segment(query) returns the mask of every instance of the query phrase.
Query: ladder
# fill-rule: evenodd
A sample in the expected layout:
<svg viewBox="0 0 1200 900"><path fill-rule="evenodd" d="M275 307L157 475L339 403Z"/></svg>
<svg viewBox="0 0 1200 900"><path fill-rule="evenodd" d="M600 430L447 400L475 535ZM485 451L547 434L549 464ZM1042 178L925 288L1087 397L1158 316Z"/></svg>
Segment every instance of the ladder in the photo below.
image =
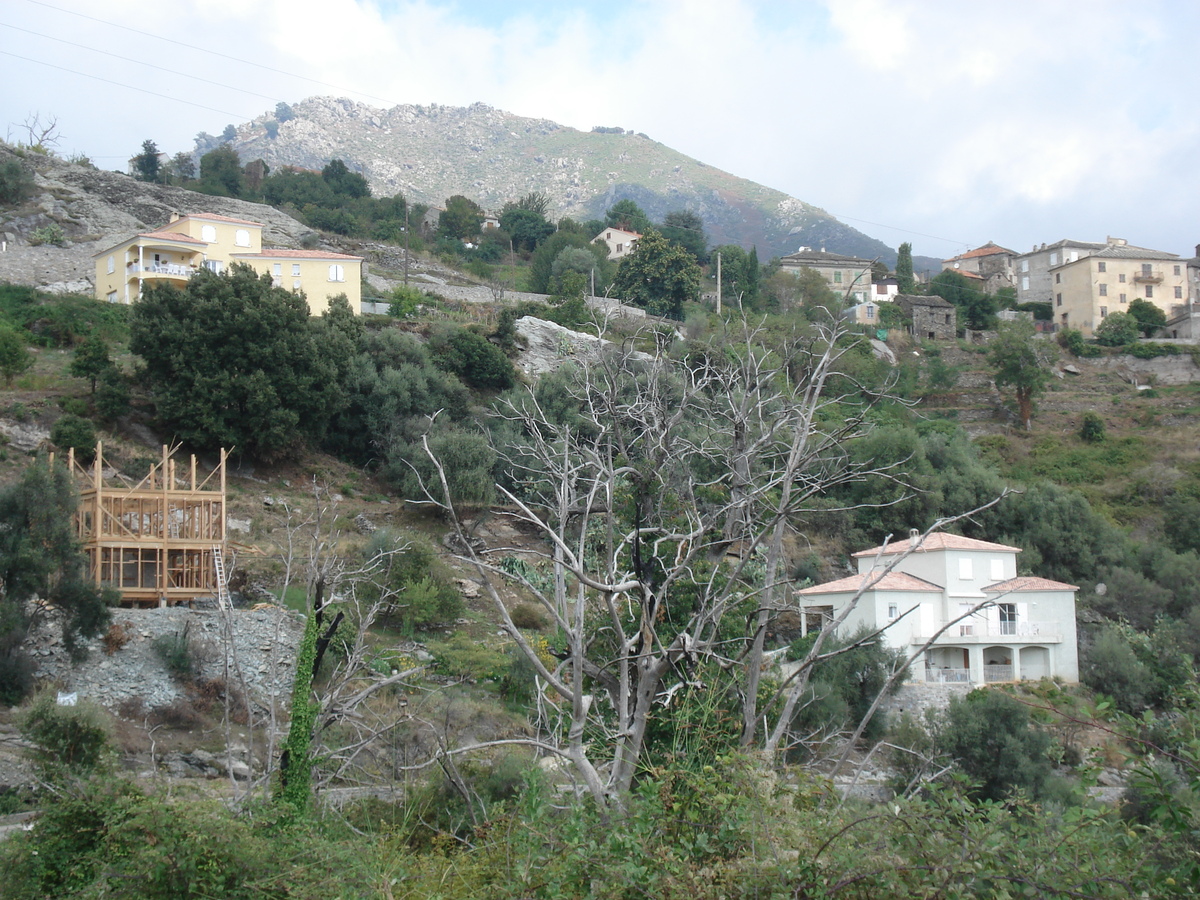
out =
<svg viewBox="0 0 1200 900"><path fill-rule="evenodd" d="M222 610L229 610L232 606L231 598L228 588L222 549L221 545L213 545L213 557L216 579L216 588L218 607Z"/></svg>

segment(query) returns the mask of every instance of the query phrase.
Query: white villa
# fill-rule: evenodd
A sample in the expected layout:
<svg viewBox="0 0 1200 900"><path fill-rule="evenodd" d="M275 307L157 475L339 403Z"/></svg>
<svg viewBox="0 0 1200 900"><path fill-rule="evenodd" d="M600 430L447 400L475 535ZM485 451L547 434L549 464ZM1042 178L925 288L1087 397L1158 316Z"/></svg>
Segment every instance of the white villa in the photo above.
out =
<svg viewBox="0 0 1200 900"><path fill-rule="evenodd" d="M980 684L1052 677L1078 682L1078 653L1075 617L1075 586L1038 577L1018 576L1016 566L1018 548L937 532L923 539L915 533L910 539L855 553L858 574L798 591L806 631L838 616L858 595L858 601L839 629L848 635L863 627L883 630L884 645L911 653L932 640L927 650L913 662L910 680ZM898 555L907 554L890 573L880 574Z"/></svg>

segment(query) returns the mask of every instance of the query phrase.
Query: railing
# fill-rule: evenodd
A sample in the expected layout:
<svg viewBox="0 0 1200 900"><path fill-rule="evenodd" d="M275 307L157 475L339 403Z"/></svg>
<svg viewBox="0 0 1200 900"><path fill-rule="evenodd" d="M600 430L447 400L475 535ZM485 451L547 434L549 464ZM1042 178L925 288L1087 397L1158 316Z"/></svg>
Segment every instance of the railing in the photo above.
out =
<svg viewBox="0 0 1200 900"><path fill-rule="evenodd" d="M1011 665L984 665L984 681L988 683L1010 681L1014 680L1014 667Z"/></svg>
<svg viewBox="0 0 1200 900"><path fill-rule="evenodd" d="M938 640L953 640L956 633L958 637L1033 637L1044 636L1049 637L1059 635L1058 622L998 622L980 621L974 622L966 620L944 633Z"/></svg>
<svg viewBox="0 0 1200 900"><path fill-rule="evenodd" d="M970 683L970 670L965 668L930 667L926 668L926 683Z"/></svg>
<svg viewBox="0 0 1200 900"><path fill-rule="evenodd" d="M186 277L190 277L196 271L196 267L177 264L151 264L143 266L136 263L131 263L128 270L133 273L139 272L152 274L171 275Z"/></svg>
<svg viewBox="0 0 1200 900"><path fill-rule="evenodd" d="M1133 280L1136 282L1149 283L1161 283L1164 277L1160 271L1156 270L1144 271L1142 271L1134 274Z"/></svg>

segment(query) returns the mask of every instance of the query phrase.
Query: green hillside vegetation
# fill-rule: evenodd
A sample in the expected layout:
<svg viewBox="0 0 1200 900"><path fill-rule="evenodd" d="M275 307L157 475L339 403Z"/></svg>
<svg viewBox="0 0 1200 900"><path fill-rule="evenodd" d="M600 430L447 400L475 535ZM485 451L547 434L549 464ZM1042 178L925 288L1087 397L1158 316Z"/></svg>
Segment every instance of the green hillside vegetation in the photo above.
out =
<svg viewBox="0 0 1200 900"><path fill-rule="evenodd" d="M146 463L127 436L145 427L200 452L225 446L314 523L302 533L313 578L266 559L245 565L308 612L300 668L315 677L291 702L287 777L242 793L232 808L136 784L114 773L104 727L33 699L20 719L47 756L87 761L45 773L57 787L37 827L0 845L8 896L348 896L629 897L1184 896L1198 888L1194 838L1200 812L1195 655L1200 652L1200 395L1191 385L1138 391L1088 359L1094 345L1073 341L1082 375L1048 379L1032 393L1031 429L996 405L987 386L997 364L982 346L922 346L893 331L894 366L873 353L867 334L835 324L842 300L817 283L730 253L743 299L719 315L696 301L704 274L686 236L649 235L637 266L673 268L642 302L676 320L607 322L607 338L652 360L614 356L601 366L568 365L529 383L513 367L515 315L532 312L598 328L581 299L585 267L604 268L581 234L561 227L529 241L527 265L555 294L550 304L472 308L400 288L390 316L354 316L344 304L310 319L301 300L241 267L151 291L131 309L0 284L0 329L13 337L5 418L54 428L56 448L86 451L88 427L132 474ZM837 576L853 551L974 509L951 527L968 536L1021 546L1020 571L1079 584L1083 687L1047 683L974 692L927 718L871 716L874 695L897 682L900 662L867 637L827 645L799 638L785 588ZM362 208L356 229L399 220L403 198L391 199L391 218L371 218L362 182L335 166L327 173L285 179L314 209ZM891 755L897 799L887 808L839 798L827 777L870 754ZM1120 754L1130 754L1128 804L1095 806L1084 790ZM17 617L3 616L1 688L13 702L25 692ZM477 529L511 527L510 546L475 570L435 549L448 544L470 559ZM401 785L402 799L353 799L336 817L319 801L329 788L371 783ZM802 664L802 678L783 685L759 661L775 649ZM357 535L353 514L403 506L388 529ZM326 506L298 487L332 475L348 509ZM497 593L464 600L451 579L486 575ZM340 754L378 722L370 752L343 769ZM30 460L5 449L0 477L19 485ZM490 737L514 741L462 755L455 743ZM417 637L432 660L419 665L403 644ZM546 524L535 535L513 524L533 514ZM231 502L263 507L238 484ZM528 743L556 750L539 766Z"/></svg>

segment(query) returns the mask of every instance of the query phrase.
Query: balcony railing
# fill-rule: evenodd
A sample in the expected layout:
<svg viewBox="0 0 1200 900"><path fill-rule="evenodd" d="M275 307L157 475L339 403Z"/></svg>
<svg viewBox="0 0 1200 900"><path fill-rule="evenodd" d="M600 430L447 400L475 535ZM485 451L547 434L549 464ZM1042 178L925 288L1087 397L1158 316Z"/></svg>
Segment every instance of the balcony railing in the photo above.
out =
<svg viewBox="0 0 1200 900"><path fill-rule="evenodd" d="M155 274L190 278L196 272L196 267L178 264L149 264L143 266L133 262L127 269L131 273Z"/></svg>
<svg viewBox="0 0 1200 900"><path fill-rule="evenodd" d="M926 668L926 683L970 683L970 670L965 668L930 667Z"/></svg>
<svg viewBox="0 0 1200 900"><path fill-rule="evenodd" d="M984 665L984 681L988 683L1005 682L1014 680L1014 667L1011 665Z"/></svg>
<svg viewBox="0 0 1200 900"><path fill-rule="evenodd" d="M965 620L942 634L939 640L952 640L956 637L1028 637L1032 638L1058 636L1060 630L1057 622L1010 622L976 621Z"/></svg>
<svg viewBox="0 0 1200 900"><path fill-rule="evenodd" d="M1162 282L1164 277L1160 270L1144 270L1134 274L1133 279L1136 282L1157 284Z"/></svg>

